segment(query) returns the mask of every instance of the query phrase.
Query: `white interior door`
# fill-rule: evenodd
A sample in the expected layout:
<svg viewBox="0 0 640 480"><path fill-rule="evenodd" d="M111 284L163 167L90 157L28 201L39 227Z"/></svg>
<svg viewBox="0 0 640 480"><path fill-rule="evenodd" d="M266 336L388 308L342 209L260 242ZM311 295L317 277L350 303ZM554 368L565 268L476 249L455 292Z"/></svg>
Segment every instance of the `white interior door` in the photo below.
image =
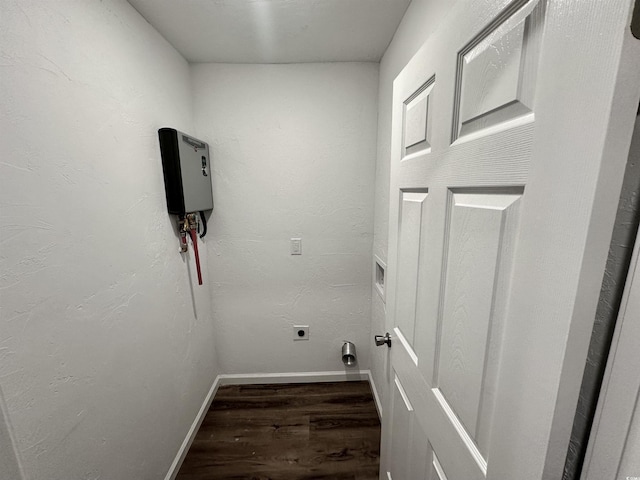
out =
<svg viewBox="0 0 640 480"><path fill-rule="evenodd" d="M631 0L459 0L443 23L394 81L391 174L388 327L392 331L390 404L384 425L381 478L393 480L560 479L562 471L630 139L632 123L640 91L639 43L628 34Z"/></svg>

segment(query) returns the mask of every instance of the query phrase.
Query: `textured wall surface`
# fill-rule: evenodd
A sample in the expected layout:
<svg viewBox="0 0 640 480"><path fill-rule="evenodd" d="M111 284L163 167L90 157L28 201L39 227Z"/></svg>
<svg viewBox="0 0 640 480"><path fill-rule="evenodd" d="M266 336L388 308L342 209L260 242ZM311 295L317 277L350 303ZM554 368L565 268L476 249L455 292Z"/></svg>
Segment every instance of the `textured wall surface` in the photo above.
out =
<svg viewBox="0 0 640 480"><path fill-rule="evenodd" d="M0 389L0 479L13 480L22 480L23 476L18 462L18 458L13 439L2 391Z"/></svg>
<svg viewBox="0 0 640 480"><path fill-rule="evenodd" d="M295 372L344 370L339 354L343 339L356 343L361 368L369 368L371 285L371 251L373 224L373 191L375 162L378 65L369 63L254 65L198 64L192 68L195 119L197 135L210 144L212 155L214 201L216 205L209 224L208 251L213 310L217 325L217 347L222 370L226 373ZM295 323L310 325L310 340L293 342L292 327ZM290 237L302 237L302 256L290 256Z"/></svg>
<svg viewBox="0 0 640 480"><path fill-rule="evenodd" d="M380 64L378 99L378 128L375 188L375 209L373 253L383 261L387 264L389 209L390 161L391 150L391 112L393 81L402 69L429 36L438 26L440 21L456 2L449 0L413 0L406 12L402 21ZM371 368L374 380L381 397L386 398L386 391L389 381L388 348L375 348L372 353ZM372 297L372 334L383 334L389 327L385 325L385 304L375 288Z"/></svg>
<svg viewBox="0 0 640 480"><path fill-rule="evenodd" d="M165 474L217 374L208 288L193 283L193 268L180 256L172 219L167 215L156 130L167 125L191 132L193 126L188 63L123 0L66 0L46 1L0 0L0 130L3 136L0 145L0 384L15 445L27 478L31 480L110 479L159 479Z"/></svg>

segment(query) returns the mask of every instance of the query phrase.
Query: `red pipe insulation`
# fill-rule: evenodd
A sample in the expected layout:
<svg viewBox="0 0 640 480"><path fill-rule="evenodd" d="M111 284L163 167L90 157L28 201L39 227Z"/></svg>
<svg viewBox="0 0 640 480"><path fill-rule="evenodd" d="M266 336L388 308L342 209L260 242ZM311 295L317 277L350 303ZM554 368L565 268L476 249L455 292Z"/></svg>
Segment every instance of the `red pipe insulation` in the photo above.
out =
<svg viewBox="0 0 640 480"><path fill-rule="evenodd" d="M201 285L203 284L202 279L200 263L197 242L197 233L195 229L191 229L190 232L194 248L194 253L198 278L198 284Z"/></svg>

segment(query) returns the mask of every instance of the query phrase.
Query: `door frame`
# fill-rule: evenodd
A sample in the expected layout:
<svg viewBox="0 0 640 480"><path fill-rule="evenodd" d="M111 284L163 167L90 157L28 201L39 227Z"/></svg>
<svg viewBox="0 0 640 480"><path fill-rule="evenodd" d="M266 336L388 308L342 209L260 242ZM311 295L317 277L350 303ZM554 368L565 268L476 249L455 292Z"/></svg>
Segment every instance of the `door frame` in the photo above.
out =
<svg viewBox="0 0 640 480"><path fill-rule="evenodd" d="M640 422L640 411L636 411L640 393L640 377L637 370L640 363L640 350L637 346L640 342L640 242L636 233L636 241L617 322L600 395L586 454L581 480L615 479L628 477L624 472L620 478L620 470L626 451L628 436L633 421ZM640 464L637 471L629 473L640 477Z"/></svg>

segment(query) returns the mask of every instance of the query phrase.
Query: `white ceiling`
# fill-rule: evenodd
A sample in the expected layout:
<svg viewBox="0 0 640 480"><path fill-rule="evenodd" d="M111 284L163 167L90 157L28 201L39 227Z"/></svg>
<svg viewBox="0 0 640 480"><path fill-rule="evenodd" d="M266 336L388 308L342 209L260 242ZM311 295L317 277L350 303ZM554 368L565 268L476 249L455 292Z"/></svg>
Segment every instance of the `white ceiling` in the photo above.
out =
<svg viewBox="0 0 640 480"><path fill-rule="evenodd" d="M357 61L379 61L391 39L411 0L129 0L130 4L135 8L190 62L249 63L279 63Z"/></svg>

